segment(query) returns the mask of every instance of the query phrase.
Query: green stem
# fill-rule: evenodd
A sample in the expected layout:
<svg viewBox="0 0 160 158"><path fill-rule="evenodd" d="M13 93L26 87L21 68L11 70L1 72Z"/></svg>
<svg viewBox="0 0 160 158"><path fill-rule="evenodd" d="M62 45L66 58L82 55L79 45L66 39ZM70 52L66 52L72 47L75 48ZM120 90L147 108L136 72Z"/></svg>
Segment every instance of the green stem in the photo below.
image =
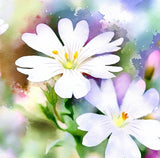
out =
<svg viewBox="0 0 160 158"><path fill-rule="evenodd" d="M53 106L53 111L57 119L63 124L61 119L56 109L56 106ZM59 129L65 132L67 130L63 128L58 124L58 123L56 120L57 123L56 124Z"/></svg>
<svg viewBox="0 0 160 158"><path fill-rule="evenodd" d="M53 110L55 115L60 122L62 122L62 121L56 109L56 106L53 106Z"/></svg>
<svg viewBox="0 0 160 158"><path fill-rule="evenodd" d="M87 153L88 151L87 147L83 146L82 143L82 137L77 135L73 135L74 138L76 143L76 149L78 154L80 158L86 158Z"/></svg>

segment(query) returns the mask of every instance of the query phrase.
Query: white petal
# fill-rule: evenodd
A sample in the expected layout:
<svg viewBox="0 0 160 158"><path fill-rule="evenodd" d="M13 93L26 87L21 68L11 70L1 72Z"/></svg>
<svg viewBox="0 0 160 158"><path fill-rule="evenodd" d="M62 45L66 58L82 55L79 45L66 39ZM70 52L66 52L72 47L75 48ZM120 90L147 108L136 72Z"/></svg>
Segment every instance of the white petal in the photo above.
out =
<svg viewBox="0 0 160 158"><path fill-rule="evenodd" d="M16 61L16 65L20 67L16 69L23 74L29 75L27 79L30 81L35 82L40 82L45 81L59 74L63 73L63 70L61 65L54 59L49 58L45 57L35 56L26 56L22 57L17 60Z"/></svg>
<svg viewBox="0 0 160 158"><path fill-rule="evenodd" d="M82 72L84 72L91 75L92 76L98 78L106 79L115 77L115 75L111 73L112 71L115 72L121 71L122 69L121 67L111 66L105 66L107 65L114 64L118 62L120 58L118 56L114 55L102 55L104 56L95 57L85 61L85 62L80 65L79 70Z"/></svg>
<svg viewBox="0 0 160 158"><path fill-rule="evenodd" d="M111 119L113 115L118 114L119 114L119 109L116 96L115 90L113 84L111 80L103 80L101 84L101 89L99 89L95 81L93 80L91 80L91 89L87 95L86 95L85 99L89 102L95 106L101 111L106 114L107 114Z"/></svg>
<svg viewBox="0 0 160 158"><path fill-rule="evenodd" d="M2 19L0 19L0 25L4 24L4 20Z"/></svg>
<svg viewBox="0 0 160 158"><path fill-rule="evenodd" d="M64 44L66 45L67 41L68 43L68 38L70 38L70 35L73 34L73 28L72 21L66 18L62 19L58 22L58 31L61 38Z"/></svg>
<svg viewBox="0 0 160 158"><path fill-rule="evenodd" d="M89 130L87 134L84 136L82 144L89 147L98 145L99 144L104 140L111 134L112 130L112 126L111 122L107 117L102 115L98 116L98 114L92 115L87 116L87 113L85 116L85 114L81 117L80 115L80 119L79 123L83 126L79 127L82 129L87 129ZM89 121L85 119L89 118L91 119L88 125L88 128L87 126L87 122ZM85 125L82 125L82 123L85 123ZM91 122L92 120L92 124Z"/></svg>
<svg viewBox="0 0 160 158"><path fill-rule="evenodd" d="M53 58L44 57L40 56L36 56L32 55L33 56L25 56L21 57L15 61L15 64L20 67L33 68L37 66L40 66L42 64L48 64L48 65L54 62L57 63Z"/></svg>
<svg viewBox="0 0 160 158"><path fill-rule="evenodd" d="M50 56L54 56L55 55L51 52L54 50L56 50L60 53L58 54L64 53L63 50L64 52L62 45L58 39L56 35L52 30L50 27L45 24L41 24L43 23L37 25L36 30L37 34L28 33L24 33L22 36L22 40L30 47L45 54Z"/></svg>
<svg viewBox="0 0 160 158"><path fill-rule="evenodd" d="M90 80L91 88L89 92L85 97L86 100L93 105L97 107L100 111L104 112L104 109L99 108L99 106L101 103L101 93L102 93L100 89L96 83L93 79Z"/></svg>
<svg viewBox="0 0 160 158"><path fill-rule="evenodd" d="M68 53L74 55L75 52L78 51L78 53L83 46L87 40L88 38L89 32L89 28L87 22L84 20L81 21L77 23L77 24L74 30L73 31L73 26L71 21L69 19L66 18L62 19L61 19L58 24L58 28L59 34L64 44L67 48L68 49Z"/></svg>
<svg viewBox="0 0 160 158"><path fill-rule="evenodd" d="M106 66L107 70L113 72L119 72L123 70L123 68L118 66Z"/></svg>
<svg viewBox="0 0 160 158"><path fill-rule="evenodd" d="M79 49L78 48L74 48L74 50L78 49L78 50L84 46L84 45L88 38L89 32L89 28L88 24L85 20L81 20L83 21L78 22L75 28L74 32L74 36L73 40L77 40L76 41L79 46Z"/></svg>
<svg viewBox="0 0 160 158"><path fill-rule="evenodd" d="M108 52L112 52L117 51L121 48L119 46L122 44L124 39L122 38L120 38L116 40L110 43L109 43L107 48Z"/></svg>
<svg viewBox="0 0 160 158"><path fill-rule="evenodd" d="M58 95L63 98L71 98L73 93L73 95L74 95L76 99L77 97L77 99L82 97L86 95L90 89L90 85L89 80L82 76L82 74L76 71L70 70L65 70L65 71L62 77L56 82L55 86L55 90Z"/></svg>
<svg viewBox="0 0 160 158"><path fill-rule="evenodd" d="M114 35L114 33L112 32L106 32L104 33L103 33L97 36L90 41L84 48L81 53L79 58L83 61L84 60L96 54L101 54L107 52L112 52L116 51L120 49L120 47L117 47L122 44L123 40L123 38L121 38L117 40L110 43L109 43L113 37Z"/></svg>
<svg viewBox="0 0 160 158"><path fill-rule="evenodd" d="M85 131L88 131L96 125L101 124L108 122L110 122L108 118L106 117L108 116L102 115L91 113L87 113L80 115L76 120L76 121L79 126L78 128Z"/></svg>
<svg viewBox="0 0 160 158"><path fill-rule="evenodd" d="M42 82L46 81L59 74L63 73L62 69L57 69L59 68L52 66L55 68L44 67L40 66L39 68L33 69L27 69L17 68L18 71L24 74L29 75L27 79L32 82Z"/></svg>
<svg viewBox="0 0 160 158"><path fill-rule="evenodd" d="M155 120L132 120L134 121L130 122L128 129L129 134L130 134L135 137L138 141L147 147L154 150L160 150L160 122Z"/></svg>
<svg viewBox="0 0 160 158"><path fill-rule="evenodd" d="M141 155L139 150L136 144L130 137L130 136L123 133L113 133L109 139L107 147L105 153L105 158L141 158Z"/></svg>
<svg viewBox="0 0 160 158"><path fill-rule="evenodd" d="M127 112L130 119L139 118L147 115L148 114L152 113L152 112L154 109L158 104L159 100L159 96L158 92L154 89L152 89L148 90L143 96L144 88L144 86L143 86L140 88L136 83L132 83L128 89L124 98L123 101L121 108L121 111Z"/></svg>
<svg viewBox="0 0 160 158"><path fill-rule="evenodd" d="M0 27L0 36L2 34L8 29L9 25L7 24L1 24Z"/></svg>

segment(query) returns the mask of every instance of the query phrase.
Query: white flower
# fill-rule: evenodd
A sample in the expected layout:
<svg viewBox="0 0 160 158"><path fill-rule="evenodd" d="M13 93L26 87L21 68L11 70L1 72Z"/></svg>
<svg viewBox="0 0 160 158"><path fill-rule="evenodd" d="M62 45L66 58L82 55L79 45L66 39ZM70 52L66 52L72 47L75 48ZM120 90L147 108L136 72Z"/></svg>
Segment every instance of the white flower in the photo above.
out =
<svg viewBox="0 0 160 158"><path fill-rule="evenodd" d="M50 57L28 56L22 57L16 61L16 65L20 67L16 69L20 72L29 75L28 80L35 82L41 82L49 79L59 74L63 74L61 78L56 82L55 86L55 90L57 94L63 98L71 98L73 93L76 99L86 95L90 89L90 84L89 80L84 77L81 73L87 73L94 77L101 78L111 78L115 76L110 72L117 72L122 70L122 67L110 66L109 65L117 63L119 61L119 57L115 55L107 54L104 55L105 52L112 52L116 51L120 49L119 45L123 42L123 38L110 42L114 35L114 32L106 32L99 35L92 39L89 43L85 45L88 38L89 32L89 28L87 22L83 20L78 23L74 29L71 21L65 18L59 21L58 28L59 34L63 42L64 46L61 43L51 28L44 24L38 24L36 30L38 34L26 33L22 35L22 39L26 44L32 48L45 54ZM100 56L92 57L96 54L104 54Z"/></svg>
<svg viewBox="0 0 160 158"><path fill-rule="evenodd" d="M154 108L158 105L159 101L159 96L158 92L154 89L150 89L144 93L145 87L145 83L141 80L137 82L132 82L129 87L123 99L122 105L118 106L115 90L113 84L111 80L102 81L100 89L94 81L92 81L92 88L86 97L86 99L106 115L104 115L91 113L87 113L80 116L76 120L78 124L80 129L88 132L83 139L83 145L90 147L98 145L110 135L107 147L106 146L105 157L108 158L140 158L141 156L140 152L136 144L130 136L131 134L135 138L141 143L147 147L154 150L160 150L160 122L156 120L145 120L141 118L152 112Z"/></svg>
<svg viewBox="0 0 160 158"><path fill-rule="evenodd" d="M2 34L8 29L9 25L3 22L5 21L2 19L0 19L0 36Z"/></svg>

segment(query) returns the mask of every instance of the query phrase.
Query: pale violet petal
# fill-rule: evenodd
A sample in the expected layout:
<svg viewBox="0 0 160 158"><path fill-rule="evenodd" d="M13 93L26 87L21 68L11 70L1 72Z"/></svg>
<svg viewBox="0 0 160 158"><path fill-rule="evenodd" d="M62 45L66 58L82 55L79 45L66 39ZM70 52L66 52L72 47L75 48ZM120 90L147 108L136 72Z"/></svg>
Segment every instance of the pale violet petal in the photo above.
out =
<svg viewBox="0 0 160 158"><path fill-rule="evenodd" d="M110 72L118 72L122 70L122 68L121 67L113 66L105 66L107 65L114 64L118 62L120 58L118 56L114 55L102 55L104 56L95 57L85 61L85 62L80 65L79 70L79 71L84 72L91 75L92 76L98 78L106 79L115 77L115 75Z"/></svg>
<svg viewBox="0 0 160 158"><path fill-rule="evenodd" d="M132 81L126 93L126 96L130 96L131 95L132 97L133 93L139 95L143 95L143 94L145 90L146 86L144 81L140 79L141 80L136 81Z"/></svg>
<svg viewBox="0 0 160 158"><path fill-rule="evenodd" d="M20 58L16 61L16 65L18 66L20 66L16 69L20 72L24 74L28 75L28 80L34 82L42 82L47 80L59 74L63 73L63 70L61 65L54 59L49 58L45 57L35 56L25 56Z"/></svg>
<svg viewBox="0 0 160 158"><path fill-rule="evenodd" d="M83 76L80 72L72 70L65 70L65 71L61 78L56 82L55 86L55 90L58 95L63 98L71 98L73 93L75 98L78 98L76 99L83 97L87 94L90 89L90 85L89 80L84 77Z"/></svg>
<svg viewBox="0 0 160 158"><path fill-rule="evenodd" d="M111 79L107 79L109 80L102 80L101 87L102 95L102 99L104 103L103 104L104 108L106 108L106 111L107 109L112 117L116 114L119 114L119 108L117 100L117 98L115 90L113 83Z"/></svg>
<svg viewBox="0 0 160 158"><path fill-rule="evenodd" d="M112 133L111 137L109 139L106 149L105 154L105 158L141 158L141 155L139 150L136 144L129 135L125 134L121 132L119 133Z"/></svg>
<svg viewBox="0 0 160 158"><path fill-rule="evenodd" d="M72 58L75 52L76 52L80 53L79 52L87 40L88 39L89 31L88 23L84 20L81 21L77 23L76 27L75 28L74 30L73 27L72 23L69 19L65 18L63 19L61 19L58 24L58 28L59 34L63 42L66 47L68 53L73 55L72 56Z"/></svg>
<svg viewBox="0 0 160 158"><path fill-rule="evenodd" d="M96 54L100 54L108 52L113 52L119 50L120 48L119 46L122 44L123 40L123 38L117 39L116 41L110 42L114 35L114 33L112 32L106 32L104 33L103 33L97 36L90 41L82 50L80 54L80 57L79 57L81 61L83 61L88 58Z"/></svg>
<svg viewBox="0 0 160 158"><path fill-rule="evenodd" d="M94 116L98 118L96 119L100 119L94 123L94 126L90 127L90 128L87 134L83 137L83 141L82 144L89 147L98 145L99 144L107 138L111 133L113 129L113 127L109 118L107 116L106 118L101 116L101 117ZM95 119L94 117L93 122ZM88 122L88 120L85 121ZM86 125L85 127L87 128ZM83 127L84 129L84 126Z"/></svg>
<svg viewBox="0 0 160 158"><path fill-rule="evenodd" d="M160 122L155 120L133 120L133 122L132 120L128 126L128 133L133 136L141 143L147 147L154 150L160 150Z"/></svg>
<svg viewBox="0 0 160 158"><path fill-rule="evenodd" d="M159 100L159 96L158 92L154 89L150 89L143 94L144 90L144 86L141 88L138 87L136 83L135 85L132 84L128 89L126 94L123 100L121 108L121 111L127 112L130 119L139 118L145 116L149 114L151 114L154 109L158 104Z"/></svg>
<svg viewBox="0 0 160 158"><path fill-rule="evenodd" d="M153 106L153 109L157 107L159 103L159 94L157 90L153 88L152 88L148 90L144 93L143 97L146 102L150 105Z"/></svg>
<svg viewBox="0 0 160 158"><path fill-rule="evenodd" d="M78 128L85 131L88 131L96 125L107 122L109 121L107 117L108 116L102 115L91 113L87 113L80 115L76 120L76 121L79 127Z"/></svg>
<svg viewBox="0 0 160 158"><path fill-rule="evenodd" d="M90 80L91 88L89 92L85 97L86 100L91 104L95 106L101 111L104 112L104 109L100 109L102 108L99 109L99 106L101 103L101 92L100 88L93 79Z"/></svg>
<svg viewBox="0 0 160 158"><path fill-rule="evenodd" d="M54 56L55 55L51 52L54 50L57 50L59 52L59 56L60 54L64 54L64 50L61 43L60 42L56 35L52 30L50 27L45 24L42 23L37 25L36 30L37 34L29 33L24 33L22 36L22 40L30 47L45 54L50 56Z"/></svg>
<svg viewBox="0 0 160 158"><path fill-rule="evenodd" d="M120 106L122 103L122 101L129 86L131 82L131 76L129 74L125 73L121 73L118 77L114 78L114 85L117 96L118 102Z"/></svg>
<svg viewBox="0 0 160 158"><path fill-rule="evenodd" d="M85 97L86 100L95 106L101 111L106 114L111 118L116 114L119 114L119 109L116 96L115 90L113 84L111 80L103 80L101 84L101 88L99 88L94 80L91 80L91 89L87 95Z"/></svg>

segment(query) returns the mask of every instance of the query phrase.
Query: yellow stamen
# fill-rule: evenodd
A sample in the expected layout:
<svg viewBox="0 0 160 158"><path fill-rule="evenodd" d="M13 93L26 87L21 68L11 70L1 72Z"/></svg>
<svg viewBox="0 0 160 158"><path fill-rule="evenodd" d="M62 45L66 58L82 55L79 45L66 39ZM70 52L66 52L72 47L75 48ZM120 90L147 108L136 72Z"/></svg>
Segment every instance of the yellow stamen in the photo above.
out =
<svg viewBox="0 0 160 158"><path fill-rule="evenodd" d="M76 51L74 55L74 60L78 58L78 52Z"/></svg>
<svg viewBox="0 0 160 158"><path fill-rule="evenodd" d="M129 119L128 113L122 112L122 115L117 118L114 119L115 125L118 127L122 127L123 125L123 124L128 117Z"/></svg>
<svg viewBox="0 0 160 158"><path fill-rule="evenodd" d="M160 41L159 42L158 40L157 45L160 46Z"/></svg>
<svg viewBox="0 0 160 158"><path fill-rule="evenodd" d="M72 69L72 65L73 67L72 62L67 62L65 66L67 67L65 68Z"/></svg>
<svg viewBox="0 0 160 158"><path fill-rule="evenodd" d="M53 50L52 53L56 55L58 55L58 51L57 50Z"/></svg>
<svg viewBox="0 0 160 158"><path fill-rule="evenodd" d="M68 55L69 54L65 53L65 58L68 59Z"/></svg>
<svg viewBox="0 0 160 158"><path fill-rule="evenodd" d="M129 113L122 112L122 119L125 120L129 117L128 114Z"/></svg>

